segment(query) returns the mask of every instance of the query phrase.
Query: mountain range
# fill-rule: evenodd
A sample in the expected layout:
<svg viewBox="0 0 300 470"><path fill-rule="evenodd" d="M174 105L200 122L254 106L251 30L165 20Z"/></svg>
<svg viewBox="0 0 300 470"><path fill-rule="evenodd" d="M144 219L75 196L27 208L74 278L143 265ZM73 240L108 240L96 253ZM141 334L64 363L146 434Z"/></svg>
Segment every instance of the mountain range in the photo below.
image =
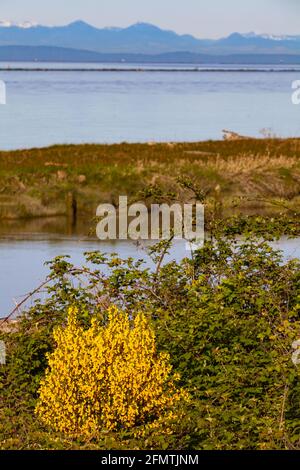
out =
<svg viewBox="0 0 300 470"><path fill-rule="evenodd" d="M225 38L217 39L199 39L191 35L179 35L172 31L164 30L149 23L138 23L126 28L97 28L82 21L76 21L65 26L50 26L32 25L28 23L17 25L2 21L0 25L0 60L4 51L20 51L31 51L36 48L36 53L42 49L58 53L57 48L65 48L61 52L65 59L67 49L77 50L77 56L91 55L96 61L98 56L92 54L116 54L121 56L130 54L157 55L174 53L199 54L213 56L242 55L270 55L283 57L287 55L300 56L300 36L278 36L234 33Z"/></svg>

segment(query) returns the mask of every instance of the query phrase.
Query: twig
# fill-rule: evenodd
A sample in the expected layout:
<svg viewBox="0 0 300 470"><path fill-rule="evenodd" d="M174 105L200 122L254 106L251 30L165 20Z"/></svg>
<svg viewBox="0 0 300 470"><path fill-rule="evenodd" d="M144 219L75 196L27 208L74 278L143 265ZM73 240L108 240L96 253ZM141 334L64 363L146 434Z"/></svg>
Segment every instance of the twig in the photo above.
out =
<svg viewBox="0 0 300 470"><path fill-rule="evenodd" d="M169 248L169 245L172 241L174 237L174 234L172 234L172 235L169 239L163 251L162 252L160 257L156 268L155 277L157 277L159 273L161 266L165 256L166 256L167 252Z"/></svg>
<svg viewBox="0 0 300 470"><path fill-rule="evenodd" d="M2 320L0 323L0 327L12 317L20 308L25 303L33 296L37 293L46 285L52 280L53 276L50 276L39 286L33 291L26 295L24 299L19 303L16 306L8 316L2 319Z"/></svg>
<svg viewBox="0 0 300 470"><path fill-rule="evenodd" d="M280 420L279 424L279 428L281 431L284 427L285 417L285 408L288 392L288 385L286 384L285 386L282 403L281 412Z"/></svg>

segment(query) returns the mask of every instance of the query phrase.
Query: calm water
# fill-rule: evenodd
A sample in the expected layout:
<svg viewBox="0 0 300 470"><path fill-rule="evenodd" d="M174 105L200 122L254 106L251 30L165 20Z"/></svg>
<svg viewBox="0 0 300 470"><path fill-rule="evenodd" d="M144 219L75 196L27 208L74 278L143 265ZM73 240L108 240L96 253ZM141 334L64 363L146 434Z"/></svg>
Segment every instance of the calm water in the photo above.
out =
<svg viewBox="0 0 300 470"><path fill-rule="evenodd" d="M300 107L291 103L291 83L300 78L300 66L264 67L248 66L239 71L237 66L223 68L219 66L200 66L159 65L69 64L11 64L1 63L0 78L7 83L7 106L0 106L0 149L9 149L42 146L57 143L159 141L190 141L221 138L223 129L233 130L240 133L258 136L262 128L268 128L279 136L300 136ZM7 71L6 67L78 68L120 68L116 71ZM143 67L144 71L123 71L131 67Z"/></svg>

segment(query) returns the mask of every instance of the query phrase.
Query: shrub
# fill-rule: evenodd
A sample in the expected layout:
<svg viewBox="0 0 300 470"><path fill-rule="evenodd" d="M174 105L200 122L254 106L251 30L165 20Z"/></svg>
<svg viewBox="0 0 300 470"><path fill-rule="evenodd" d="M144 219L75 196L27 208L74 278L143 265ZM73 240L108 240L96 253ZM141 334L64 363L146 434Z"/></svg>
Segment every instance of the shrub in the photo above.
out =
<svg viewBox="0 0 300 470"><path fill-rule="evenodd" d="M73 437L97 437L103 431L112 431L140 426L151 428L158 427L163 418L166 432L170 432L167 423L175 417L172 408L181 402L188 400L188 395L182 390L176 388L175 382L179 380L179 375L171 375L171 367L168 354L164 353L157 354L154 333L143 314L138 314L133 321L124 313L112 306L104 323L94 317L89 328L85 329L78 320L77 309L70 308L66 327L59 327L53 332L57 348L48 356L49 367L40 387L36 413L44 423L53 429Z"/></svg>

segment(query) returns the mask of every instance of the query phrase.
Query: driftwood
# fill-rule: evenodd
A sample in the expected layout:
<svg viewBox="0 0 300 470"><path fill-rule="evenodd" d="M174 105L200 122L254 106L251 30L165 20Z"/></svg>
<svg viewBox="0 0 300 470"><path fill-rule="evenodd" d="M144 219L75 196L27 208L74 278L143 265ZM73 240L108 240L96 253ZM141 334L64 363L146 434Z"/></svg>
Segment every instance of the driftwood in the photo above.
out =
<svg viewBox="0 0 300 470"><path fill-rule="evenodd" d="M248 136L243 136L235 132L227 130L223 130L223 139L227 141L240 140L249 140L253 138Z"/></svg>

